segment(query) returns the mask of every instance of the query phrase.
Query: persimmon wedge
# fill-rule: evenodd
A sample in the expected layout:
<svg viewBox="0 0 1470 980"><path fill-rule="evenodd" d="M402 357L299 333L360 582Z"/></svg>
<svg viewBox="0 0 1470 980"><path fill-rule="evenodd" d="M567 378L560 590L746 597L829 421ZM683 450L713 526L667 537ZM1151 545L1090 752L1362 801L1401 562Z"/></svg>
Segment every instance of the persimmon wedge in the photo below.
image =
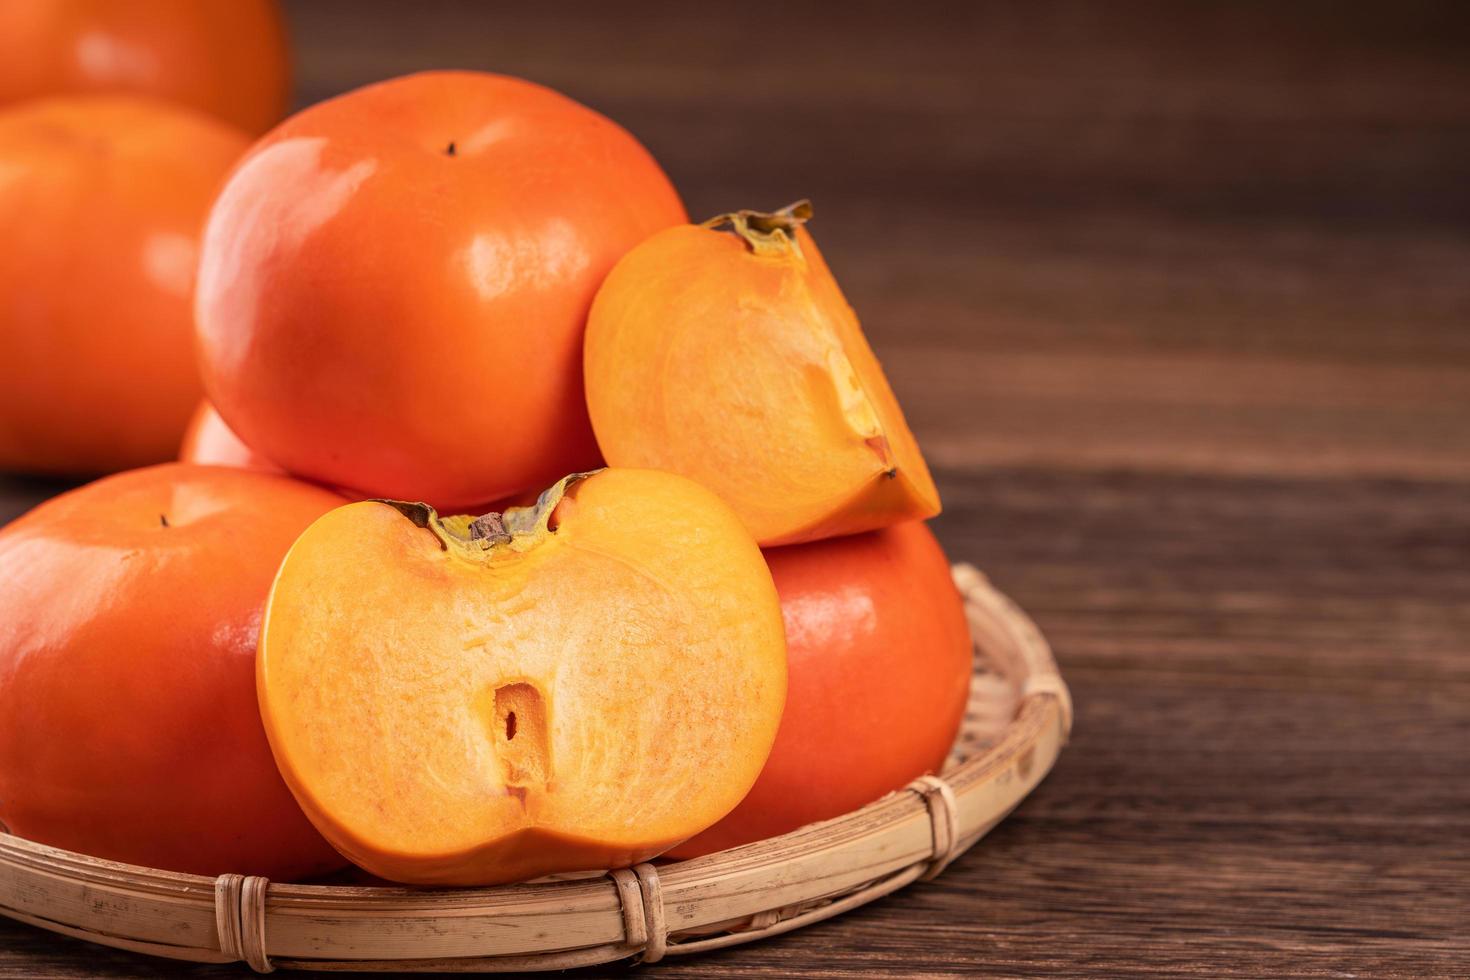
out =
<svg viewBox="0 0 1470 980"><path fill-rule="evenodd" d="M268 603L257 663L257 687L265 726L280 770L311 821L338 850L365 869L386 879L417 884L490 884L643 861L710 826L737 805L757 778L775 739L786 691L785 641L779 601L766 563L736 515L710 492L681 477L660 472L609 469L560 481L533 506L479 517L440 517L426 505L368 501L351 504L322 517L297 541L281 567Z"/></svg>
<svg viewBox="0 0 1470 980"><path fill-rule="evenodd" d="M592 307L585 339L584 374L590 416L600 449L610 465L654 468L680 473L712 488L737 511L762 546L794 543L863 531L939 513L939 496L914 437L857 320L805 226L811 206L803 202L773 214L743 211L655 233L621 259L601 287Z"/></svg>

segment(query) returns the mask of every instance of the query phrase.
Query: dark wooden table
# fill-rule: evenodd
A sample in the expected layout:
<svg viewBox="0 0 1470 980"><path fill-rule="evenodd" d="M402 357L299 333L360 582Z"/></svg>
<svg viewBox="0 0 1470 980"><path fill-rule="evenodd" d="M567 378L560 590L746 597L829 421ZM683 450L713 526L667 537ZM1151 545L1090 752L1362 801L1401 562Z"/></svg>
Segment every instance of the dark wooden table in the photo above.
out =
<svg viewBox="0 0 1470 980"><path fill-rule="evenodd" d="M935 525L952 555L980 563L1047 631L1077 699L1075 739L1041 790L941 879L779 940L649 969L660 977L921 975L1470 976L1470 31L1457 3L1036 3L729 6L398 4L315 1L293 6L303 103L381 76L437 65L491 67L548 82L621 119L666 163L695 215L814 197L817 235L865 322L940 478L947 510ZM87 946L0 920L0 976L239 975L243 969L190 969ZM0 517L18 512L56 487L14 480L0 484Z"/></svg>

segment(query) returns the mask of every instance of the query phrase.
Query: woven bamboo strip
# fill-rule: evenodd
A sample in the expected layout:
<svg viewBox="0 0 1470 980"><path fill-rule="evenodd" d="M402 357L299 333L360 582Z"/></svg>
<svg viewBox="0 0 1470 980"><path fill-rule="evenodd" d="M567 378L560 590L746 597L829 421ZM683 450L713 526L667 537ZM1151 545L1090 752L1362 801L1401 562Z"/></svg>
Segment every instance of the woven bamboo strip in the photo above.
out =
<svg viewBox="0 0 1470 980"><path fill-rule="evenodd" d="M1071 701L1045 642L1030 620L969 565L955 567L977 649L976 693L954 757L943 773L849 814L786 835L706 857L604 877L477 889L429 890L274 884L231 876L212 879L114 864L0 834L0 914L70 936L138 952L201 962L247 961L257 971L283 967L320 970L482 972L567 969L636 956L687 955L780 934L841 913L918 880L973 844L1015 807L1049 771L1071 727ZM998 691L1008 692L1006 725L997 735L986 730Z"/></svg>

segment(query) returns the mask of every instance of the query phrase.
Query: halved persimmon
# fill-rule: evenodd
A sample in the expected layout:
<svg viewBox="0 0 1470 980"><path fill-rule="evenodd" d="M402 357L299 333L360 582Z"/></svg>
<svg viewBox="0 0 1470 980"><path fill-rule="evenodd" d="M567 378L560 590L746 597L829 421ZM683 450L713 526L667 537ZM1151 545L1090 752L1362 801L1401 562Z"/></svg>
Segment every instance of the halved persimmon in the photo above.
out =
<svg viewBox="0 0 1470 980"><path fill-rule="evenodd" d="M592 423L602 453L610 465L657 468L686 475L713 489L736 510L763 547L862 531L939 513L936 488L896 400L857 321L804 224L811 214L805 201L773 214L743 211L660 231L628 253L613 269L594 300L585 340L585 386Z"/></svg>
<svg viewBox="0 0 1470 980"><path fill-rule="evenodd" d="M488 884L644 861L714 823L738 803L759 775L777 731L786 691L785 645L779 602L763 557L735 514L710 492L679 476L649 471L605 470L561 481L532 506L478 517L440 517L427 505L368 501L346 505L321 518L298 540L283 564L269 599L258 658L257 686L265 725L281 772L315 826L347 857L383 879L426 884Z"/></svg>

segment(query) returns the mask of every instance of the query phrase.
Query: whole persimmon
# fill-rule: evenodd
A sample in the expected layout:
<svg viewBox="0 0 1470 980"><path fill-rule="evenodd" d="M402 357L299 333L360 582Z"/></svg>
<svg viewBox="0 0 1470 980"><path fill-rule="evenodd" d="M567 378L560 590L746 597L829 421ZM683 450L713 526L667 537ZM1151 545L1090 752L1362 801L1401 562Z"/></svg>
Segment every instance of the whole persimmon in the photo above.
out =
<svg viewBox="0 0 1470 980"><path fill-rule="evenodd" d="M533 506L494 514L440 518L427 504L349 503L319 519L293 546L272 588L259 648L257 684L265 727L282 774L319 830L358 865L383 879L422 884L492 884L559 872L623 866L647 859L714 823L739 802L761 771L779 724L787 685L782 613L765 561L736 516L710 491L671 473L611 469L561 480Z"/></svg>
<svg viewBox="0 0 1470 980"><path fill-rule="evenodd" d="M168 464L116 475L54 498L0 530L0 822L22 837L108 859L195 874L243 873L285 880L331 870L344 864L304 817L275 768L257 708L253 669L262 610L276 568L299 533L342 500L327 491L281 477L235 469Z"/></svg>
<svg viewBox="0 0 1470 980"><path fill-rule="evenodd" d="M121 92L155 97L196 109L257 135L282 118L289 94L289 61L284 20L277 0L10 0L0 4L0 104L56 94Z"/></svg>
<svg viewBox="0 0 1470 980"><path fill-rule="evenodd" d="M685 475L711 488L731 504L763 546L802 542L931 517L941 509L937 490L887 380L806 225L811 207L805 201L774 214L746 211L720 216L700 226L682 225L659 232L628 253L606 278L592 308L585 340L585 383L590 414L601 451L610 465L661 469Z"/></svg>
<svg viewBox="0 0 1470 980"><path fill-rule="evenodd" d="M197 316L204 384L216 409L244 441L291 472L368 496L422 500L455 509L549 484L560 475L600 463L582 395L581 344L588 309L601 278L625 252L651 233L686 220L678 196L652 157L616 123L558 93L519 79L474 72L429 72L377 83L314 106L290 118L255 146L229 179L209 217L201 261Z"/></svg>
<svg viewBox="0 0 1470 980"><path fill-rule="evenodd" d="M244 133L190 110L134 96L76 96L39 100L0 112L0 333L0 469L59 474L95 474L171 460L202 391L193 352L192 295L201 223L225 172L248 145Z"/></svg>
<svg viewBox="0 0 1470 980"><path fill-rule="evenodd" d="M956 736L967 702L973 663L966 615L941 548L923 522L909 522L876 532L769 550L765 552L780 596L788 643L788 703L770 758L751 792L725 819L672 851L673 856L692 857L778 835L854 810L942 766Z"/></svg>
<svg viewBox="0 0 1470 980"><path fill-rule="evenodd" d="M281 472L278 466L245 444L229 427L207 400L201 401L186 430L179 454L180 462L242 468L270 472Z"/></svg>

